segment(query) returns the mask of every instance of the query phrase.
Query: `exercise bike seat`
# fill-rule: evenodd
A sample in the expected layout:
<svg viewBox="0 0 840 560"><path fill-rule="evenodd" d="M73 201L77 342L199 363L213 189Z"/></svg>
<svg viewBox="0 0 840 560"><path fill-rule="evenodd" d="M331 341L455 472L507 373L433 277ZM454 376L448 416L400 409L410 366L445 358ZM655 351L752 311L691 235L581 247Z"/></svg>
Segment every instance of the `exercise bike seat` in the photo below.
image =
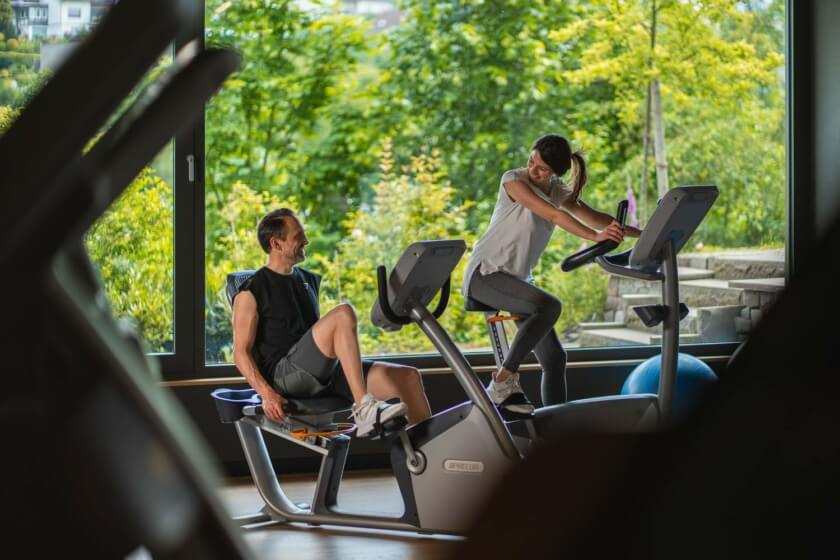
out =
<svg viewBox="0 0 840 560"><path fill-rule="evenodd" d="M493 307L488 306L468 296L465 299L465 310L468 311L497 313L500 311Z"/></svg>
<svg viewBox="0 0 840 560"><path fill-rule="evenodd" d="M220 388L213 391L211 395L215 401L220 420L224 423L236 422L245 415L244 408L248 406L257 406L261 405L261 399L254 389L238 389ZM331 394L320 397L300 399L288 398L283 410L291 417L311 417L351 411L352 402L343 396Z"/></svg>

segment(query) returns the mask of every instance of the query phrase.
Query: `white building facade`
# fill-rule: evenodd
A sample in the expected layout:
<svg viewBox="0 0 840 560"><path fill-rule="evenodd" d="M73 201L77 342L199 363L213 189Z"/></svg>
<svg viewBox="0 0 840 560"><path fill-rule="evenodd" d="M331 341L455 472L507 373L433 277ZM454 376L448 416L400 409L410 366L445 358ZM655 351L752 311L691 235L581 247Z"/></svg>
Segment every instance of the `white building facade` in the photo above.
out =
<svg viewBox="0 0 840 560"><path fill-rule="evenodd" d="M72 37L86 30L98 20L116 0L13 0L11 4L15 14L15 21L19 35L28 39L41 38L59 38Z"/></svg>

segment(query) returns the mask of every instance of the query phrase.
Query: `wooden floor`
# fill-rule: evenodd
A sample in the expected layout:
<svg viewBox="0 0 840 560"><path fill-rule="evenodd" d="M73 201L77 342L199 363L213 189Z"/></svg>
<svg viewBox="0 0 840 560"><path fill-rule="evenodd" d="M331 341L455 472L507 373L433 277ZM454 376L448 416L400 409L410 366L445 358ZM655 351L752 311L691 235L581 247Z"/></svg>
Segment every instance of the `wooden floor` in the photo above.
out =
<svg viewBox="0 0 840 560"><path fill-rule="evenodd" d="M444 559L449 557L452 548L461 538L449 536L431 536L409 533L328 526L314 527L303 524L276 524L243 529L246 542L251 546L256 558L273 559L286 557L298 560L357 559L371 560L400 559ZM399 516L402 512L402 503L396 483L388 471L345 472L338 500L341 507L356 512ZM232 516L255 513L264 505L251 480L230 481L221 491L222 499ZM284 491L295 502L311 502L315 483L315 475L281 476Z"/></svg>

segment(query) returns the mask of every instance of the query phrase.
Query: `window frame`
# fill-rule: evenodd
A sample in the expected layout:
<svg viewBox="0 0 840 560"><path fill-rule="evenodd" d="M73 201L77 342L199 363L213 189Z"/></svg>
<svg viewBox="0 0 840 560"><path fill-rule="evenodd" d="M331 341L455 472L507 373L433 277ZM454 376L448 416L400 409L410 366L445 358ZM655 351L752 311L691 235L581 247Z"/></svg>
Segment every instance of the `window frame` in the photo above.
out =
<svg viewBox="0 0 840 560"><path fill-rule="evenodd" d="M203 290L197 290L196 286L203 285L203 232L204 228L203 207L203 170L199 154L203 154L203 118L192 127L175 137L173 150L174 166L174 258L173 328L174 352L154 354L159 362L164 380L183 380L207 375L203 367L203 362L197 359L199 350L203 351L203 342L198 339L204 328L203 311ZM176 37L174 44L176 53L193 41L198 49L204 49L202 11L201 18L196 17L191 26ZM191 155L194 160L191 181L188 159ZM202 204L202 212L197 211L198 204ZM202 305L196 305L201 297Z"/></svg>

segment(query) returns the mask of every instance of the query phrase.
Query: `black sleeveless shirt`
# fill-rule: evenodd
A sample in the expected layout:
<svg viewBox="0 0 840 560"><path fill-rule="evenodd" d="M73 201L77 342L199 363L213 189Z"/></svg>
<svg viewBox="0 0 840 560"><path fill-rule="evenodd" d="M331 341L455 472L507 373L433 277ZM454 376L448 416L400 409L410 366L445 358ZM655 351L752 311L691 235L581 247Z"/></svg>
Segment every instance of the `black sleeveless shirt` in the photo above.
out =
<svg viewBox="0 0 840 560"><path fill-rule="evenodd" d="M318 296L321 277L314 273L305 269L294 267L291 275L280 274L262 266L241 289L251 291L257 303L258 321L254 350L255 359L263 376L269 380L276 365L303 336L320 317Z"/></svg>

